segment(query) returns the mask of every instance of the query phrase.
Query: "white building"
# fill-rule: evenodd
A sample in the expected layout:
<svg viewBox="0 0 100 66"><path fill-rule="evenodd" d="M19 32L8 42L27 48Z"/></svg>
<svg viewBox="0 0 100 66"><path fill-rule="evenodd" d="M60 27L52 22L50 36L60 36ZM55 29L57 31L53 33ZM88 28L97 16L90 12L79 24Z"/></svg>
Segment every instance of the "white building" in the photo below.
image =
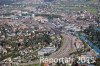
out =
<svg viewBox="0 0 100 66"><path fill-rule="evenodd" d="M44 48L39 51L38 52L38 56L43 56L43 55L48 53L52 53L56 51L56 48L54 47L46 47Z"/></svg>

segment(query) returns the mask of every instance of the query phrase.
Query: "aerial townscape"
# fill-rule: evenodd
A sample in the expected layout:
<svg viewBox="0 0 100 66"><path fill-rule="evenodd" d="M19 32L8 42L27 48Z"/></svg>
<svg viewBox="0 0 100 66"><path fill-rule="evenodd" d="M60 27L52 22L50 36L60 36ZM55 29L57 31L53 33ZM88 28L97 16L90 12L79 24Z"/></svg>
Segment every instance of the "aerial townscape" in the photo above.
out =
<svg viewBox="0 0 100 66"><path fill-rule="evenodd" d="M0 0L0 66L100 66L100 0Z"/></svg>

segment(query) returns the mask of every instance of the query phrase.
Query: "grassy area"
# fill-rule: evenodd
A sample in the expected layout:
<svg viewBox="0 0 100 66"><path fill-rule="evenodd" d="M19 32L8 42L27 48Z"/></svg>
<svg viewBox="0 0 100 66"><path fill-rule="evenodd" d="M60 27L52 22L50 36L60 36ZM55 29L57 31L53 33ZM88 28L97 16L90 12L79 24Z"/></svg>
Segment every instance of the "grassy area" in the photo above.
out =
<svg viewBox="0 0 100 66"><path fill-rule="evenodd" d="M93 2L97 2L97 0L90 0Z"/></svg>
<svg viewBox="0 0 100 66"><path fill-rule="evenodd" d="M90 3L96 3L98 1L96 0L90 0L85 3L80 3L80 2L76 4L76 3L71 4L73 3L67 3L63 1L62 0L59 4L55 4L54 6L59 9L71 10L69 9L74 10L85 10L95 15L97 14L97 9L96 8L91 6L87 6L87 4ZM76 5L78 6L73 6ZM87 3L87 2L88 2L88 3Z"/></svg>
<svg viewBox="0 0 100 66"><path fill-rule="evenodd" d="M25 66L42 66L39 64L30 64L28 65L24 65ZM23 65L19 65L19 66L23 66Z"/></svg>
<svg viewBox="0 0 100 66"><path fill-rule="evenodd" d="M93 7L88 6L82 7L77 7L79 6L75 7L77 6L72 6L68 7L64 5L61 6L61 4L58 8L70 9L75 10L85 10L95 15L97 14L97 9Z"/></svg>
<svg viewBox="0 0 100 66"><path fill-rule="evenodd" d="M87 6L85 7L83 7L83 9L93 14L97 14L97 9L93 7Z"/></svg>

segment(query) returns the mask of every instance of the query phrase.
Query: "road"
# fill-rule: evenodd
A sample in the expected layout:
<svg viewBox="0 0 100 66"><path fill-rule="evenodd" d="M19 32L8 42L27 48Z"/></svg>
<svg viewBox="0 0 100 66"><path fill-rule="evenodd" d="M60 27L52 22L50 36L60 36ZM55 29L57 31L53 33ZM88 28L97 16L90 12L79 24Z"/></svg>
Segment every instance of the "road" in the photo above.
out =
<svg viewBox="0 0 100 66"><path fill-rule="evenodd" d="M61 57L65 58L63 57L69 57L69 54L76 51L76 49L73 43L74 39L73 41L73 36L69 35L62 34L63 38L63 44L61 48L56 52L49 56L51 58L63 58Z"/></svg>

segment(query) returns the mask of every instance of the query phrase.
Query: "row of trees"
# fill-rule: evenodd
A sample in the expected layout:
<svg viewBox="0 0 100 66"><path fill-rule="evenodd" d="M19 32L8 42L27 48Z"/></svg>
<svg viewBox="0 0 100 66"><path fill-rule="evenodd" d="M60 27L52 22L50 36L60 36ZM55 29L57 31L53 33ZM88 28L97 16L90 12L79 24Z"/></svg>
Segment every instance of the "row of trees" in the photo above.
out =
<svg viewBox="0 0 100 66"><path fill-rule="evenodd" d="M97 27L93 26L95 25L90 25L87 29L84 30L84 32L89 40L91 41L100 48L100 31L96 30Z"/></svg>

